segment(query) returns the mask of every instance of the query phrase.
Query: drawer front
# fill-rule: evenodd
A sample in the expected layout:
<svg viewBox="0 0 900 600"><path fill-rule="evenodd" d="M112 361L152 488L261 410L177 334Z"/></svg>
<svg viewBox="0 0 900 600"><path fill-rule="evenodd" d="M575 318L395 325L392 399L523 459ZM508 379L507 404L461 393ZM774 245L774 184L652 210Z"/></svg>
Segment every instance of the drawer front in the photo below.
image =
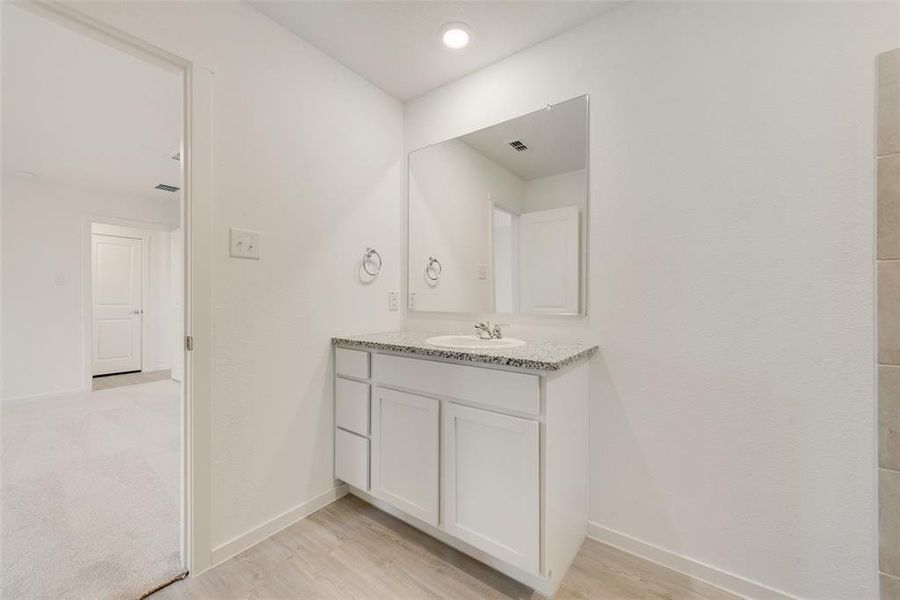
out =
<svg viewBox="0 0 900 600"><path fill-rule="evenodd" d="M445 396L486 406L536 416L540 414L540 381L537 375L498 370L382 354L374 354L372 358L373 379L379 383Z"/></svg>
<svg viewBox="0 0 900 600"><path fill-rule="evenodd" d="M369 379L369 353L365 351L347 349L345 348L335 348L335 370L337 374L362 379Z"/></svg>
<svg viewBox="0 0 900 600"><path fill-rule="evenodd" d="M335 429L335 478L343 481L352 486L365 491L369 491L369 443L368 439L340 429Z"/></svg>
<svg viewBox="0 0 900 600"><path fill-rule="evenodd" d="M335 420L337 426L364 436L368 436L370 432L370 388L369 384L337 377L335 384Z"/></svg>

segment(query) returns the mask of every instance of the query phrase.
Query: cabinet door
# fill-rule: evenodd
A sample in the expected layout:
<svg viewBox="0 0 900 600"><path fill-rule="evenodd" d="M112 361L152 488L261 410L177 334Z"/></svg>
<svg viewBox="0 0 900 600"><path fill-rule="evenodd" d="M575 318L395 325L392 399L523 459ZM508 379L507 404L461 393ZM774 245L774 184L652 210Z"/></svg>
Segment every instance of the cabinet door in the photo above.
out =
<svg viewBox="0 0 900 600"><path fill-rule="evenodd" d="M438 485L439 459L439 401L417 395L375 387L373 392L372 421L373 460L372 467L372 494L428 524L437 525L439 492Z"/></svg>
<svg viewBox="0 0 900 600"><path fill-rule="evenodd" d="M540 531L539 464L539 427L537 422L452 404L445 403L442 410L442 502L441 527L450 534L496 557L531 573L539 574L540 565L539 540Z"/></svg>

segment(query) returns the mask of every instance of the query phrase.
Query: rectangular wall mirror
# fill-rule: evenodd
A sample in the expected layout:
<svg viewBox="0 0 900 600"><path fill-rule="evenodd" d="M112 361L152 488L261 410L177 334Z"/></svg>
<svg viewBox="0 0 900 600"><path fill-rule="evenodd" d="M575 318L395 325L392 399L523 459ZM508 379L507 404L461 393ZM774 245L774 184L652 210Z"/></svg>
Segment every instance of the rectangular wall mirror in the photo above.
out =
<svg viewBox="0 0 900 600"><path fill-rule="evenodd" d="M588 96L581 96L483 129L412 152L409 157L409 206L408 282L410 310L430 312L580 315L585 314L588 186Z"/></svg>

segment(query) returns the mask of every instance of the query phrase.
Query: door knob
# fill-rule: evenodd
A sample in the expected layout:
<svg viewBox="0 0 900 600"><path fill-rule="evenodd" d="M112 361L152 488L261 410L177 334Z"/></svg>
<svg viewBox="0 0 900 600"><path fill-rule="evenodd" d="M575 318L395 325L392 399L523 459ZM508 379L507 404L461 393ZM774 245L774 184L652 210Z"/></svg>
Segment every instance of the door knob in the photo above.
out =
<svg viewBox="0 0 900 600"><path fill-rule="evenodd" d="M143 313L143 310L137 309L136 309L132 311L134 315L135 314L138 315Z"/></svg>

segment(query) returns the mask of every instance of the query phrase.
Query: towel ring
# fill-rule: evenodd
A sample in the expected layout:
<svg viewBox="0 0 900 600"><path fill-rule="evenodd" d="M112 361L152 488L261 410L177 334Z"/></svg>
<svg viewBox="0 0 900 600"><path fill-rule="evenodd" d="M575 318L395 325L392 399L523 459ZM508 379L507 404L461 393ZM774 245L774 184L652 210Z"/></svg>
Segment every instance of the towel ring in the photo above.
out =
<svg viewBox="0 0 900 600"><path fill-rule="evenodd" d="M378 275L382 267L382 259L379 253L373 248L367 247L362 263L363 270L369 275L374 277ZM377 257L377 268L374 268L374 271L369 269L370 262L374 262L372 257Z"/></svg>
<svg viewBox="0 0 900 600"><path fill-rule="evenodd" d="M427 278L432 281L436 281L440 278L442 271L442 266L439 260L435 257L431 256L426 267L425 272Z"/></svg>

